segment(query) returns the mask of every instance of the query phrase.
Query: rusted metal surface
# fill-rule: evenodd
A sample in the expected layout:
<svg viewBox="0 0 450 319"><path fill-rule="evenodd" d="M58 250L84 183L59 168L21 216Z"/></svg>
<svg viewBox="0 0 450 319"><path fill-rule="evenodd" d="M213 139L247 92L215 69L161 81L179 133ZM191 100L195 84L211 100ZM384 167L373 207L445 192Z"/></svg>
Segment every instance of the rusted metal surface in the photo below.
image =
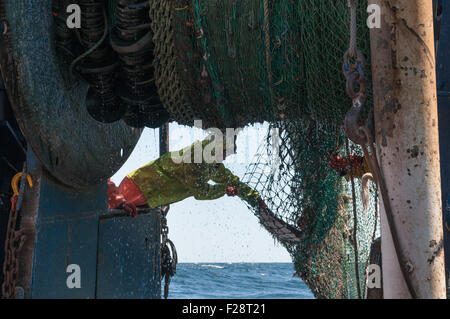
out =
<svg viewBox="0 0 450 319"><path fill-rule="evenodd" d="M27 150L27 168L28 172L32 177L33 183L33 187L31 188L27 186L24 192L21 211L21 227L24 227L30 230L30 234L26 239L19 255L19 270L17 282L17 286L22 288L24 292L24 298L29 298L32 278L32 265L34 252L36 228L35 228L39 205L39 201L40 187L42 175L42 168L40 164L33 154L31 150Z"/></svg>
<svg viewBox="0 0 450 319"><path fill-rule="evenodd" d="M61 66L55 55L53 18L51 12L51 0L1 0L0 5L0 21L7 25L7 33L0 33L0 68L17 120L27 141L47 171L62 183L74 188L84 188L103 183L121 167L131 153L140 136L141 130L131 128L122 122L107 125L96 122L88 115L85 105L85 99L88 86L83 82L75 79L69 75L67 70Z"/></svg>
<svg viewBox="0 0 450 319"><path fill-rule="evenodd" d="M13 178L11 184L13 191L13 195L11 198L11 207L7 227L5 245L5 257L3 265L3 270L4 280L2 284L2 298L9 299L22 298L23 294L23 289L17 286L16 283L19 271L19 255L27 238L34 235L33 228L27 228L28 224L22 224L20 221L20 212L26 185L32 186L32 180L28 174L27 171L26 165L24 165L23 171L16 174Z"/></svg>
<svg viewBox="0 0 450 319"><path fill-rule="evenodd" d="M382 8L382 28L371 30L371 40L374 95L376 136L379 159L387 186L401 248L408 261L406 265L413 282L414 288L419 298L446 298L445 285L441 201L441 188L438 125L432 3L428 0L370 0ZM384 298L410 298L394 253L392 239L382 204L382 239Z"/></svg>

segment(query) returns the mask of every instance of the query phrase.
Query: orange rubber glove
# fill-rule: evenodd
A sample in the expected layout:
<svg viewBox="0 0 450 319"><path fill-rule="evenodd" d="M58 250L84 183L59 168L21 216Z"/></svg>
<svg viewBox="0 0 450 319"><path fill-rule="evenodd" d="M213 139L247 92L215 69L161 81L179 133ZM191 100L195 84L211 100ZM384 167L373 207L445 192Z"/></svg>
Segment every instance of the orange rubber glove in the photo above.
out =
<svg viewBox="0 0 450 319"><path fill-rule="evenodd" d="M125 177L122 181L118 188L119 193L123 196L126 201L132 203L137 206L143 206L148 204L146 199L140 189L132 180L127 177Z"/></svg>
<svg viewBox="0 0 450 319"><path fill-rule="evenodd" d="M236 187L232 186L228 186L227 188L226 186L226 194L231 197L233 197L237 195L238 195L238 191Z"/></svg>
<svg viewBox="0 0 450 319"><path fill-rule="evenodd" d="M108 196L107 195L108 203L108 209L123 209L131 214L132 217L136 217L138 213L137 210L137 206L142 206L148 204L144 196L136 184L126 177L124 179L118 187L109 179L108 182L108 190L107 188Z"/></svg>

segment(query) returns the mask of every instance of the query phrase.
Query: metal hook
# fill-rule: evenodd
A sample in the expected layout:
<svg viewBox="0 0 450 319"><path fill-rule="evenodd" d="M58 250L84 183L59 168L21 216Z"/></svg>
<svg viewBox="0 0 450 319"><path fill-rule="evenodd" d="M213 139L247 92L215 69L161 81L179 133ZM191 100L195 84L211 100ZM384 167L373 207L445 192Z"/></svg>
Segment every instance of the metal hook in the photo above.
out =
<svg viewBox="0 0 450 319"><path fill-rule="evenodd" d="M20 172L16 174L15 174L11 181L11 186L13 190L13 196L19 196L19 186L18 186L20 178L21 178L23 174L24 173ZM28 174L26 174L26 178L30 187L33 187L33 184L31 176Z"/></svg>

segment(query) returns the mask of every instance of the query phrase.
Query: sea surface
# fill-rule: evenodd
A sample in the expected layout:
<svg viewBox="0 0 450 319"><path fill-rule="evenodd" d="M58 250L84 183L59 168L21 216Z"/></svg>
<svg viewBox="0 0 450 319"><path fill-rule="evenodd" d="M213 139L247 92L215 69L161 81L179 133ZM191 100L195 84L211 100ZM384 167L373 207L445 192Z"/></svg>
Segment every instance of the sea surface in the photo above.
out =
<svg viewBox="0 0 450 319"><path fill-rule="evenodd" d="M169 298L174 299L203 299L207 298L212 299L241 299L245 298L264 299L268 298L281 299L310 299L314 297L307 286L297 277L293 277L294 271L294 266L290 263L180 263L177 267L177 274L172 278L169 291Z"/></svg>

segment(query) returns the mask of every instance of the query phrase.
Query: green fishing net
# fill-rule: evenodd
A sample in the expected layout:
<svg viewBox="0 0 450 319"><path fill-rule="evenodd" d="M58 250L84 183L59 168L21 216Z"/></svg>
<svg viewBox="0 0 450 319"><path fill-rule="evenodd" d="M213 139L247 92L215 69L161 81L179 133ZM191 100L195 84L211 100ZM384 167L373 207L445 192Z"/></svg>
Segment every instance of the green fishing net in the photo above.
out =
<svg viewBox="0 0 450 319"><path fill-rule="evenodd" d="M364 212L360 203L361 180L347 180L329 168L330 155L338 153L343 156L362 153L359 147L346 141L341 126L351 102L345 91L345 79L342 73L343 56L349 45L349 11L346 0L329 1L319 0L171 0L151 0L150 5L151 25L155 47L155 75L160 97L173 119L182 124L193 125L193 119L202 119L204 127L234 128L265 121L270 123L270 133L277 129L280 143L275 148L269 135L262 148L275 156L269 157L258 156L249 167L244 181L257 190L271 210L289 224L301 230L306 235L300 244L285 245L292 257L297 272L318 298L363 298L365 294L365 271L369 257L370 245L379 233L375 191L372 185L370 209ZM358 13L358 46L370 63L369 30L366 25L366 0L360 2ZM365 68L369 91L365 112L372 108L369 62Z"/></svg>
<svg viewBox="0 0 450 319"><path fill-rule="evenodd" d="M243 181L258 191L270 210L289 224L299 229L305 235L299 244L285 245L293 259L297 273L308 285L317 298L363 298L365 294L365 269L367 268L371 243L379 234L378 211L375 186L370 187L371 196L368 211L363 211L361 196L361 180L356 178L348 180L329 168L330 155L337 152L343 155L347 154L346 142L348 144L348 153L361 155L360 147L347 142L338 126L324 125L317 122L285 121L270 124L269 132L256 157L249 166ZM355 251L354 229L356 225L356 249ZM353 189L355 195L354 202L356 206L354 211L353 202Z"/></svg>
<svg viewBox="0 0 450 319"><path fill-rule="evenodd" d="M284 119L307 119L330 123L341 123L349 105L342 69L343 55L349 44L349 13L346 0L332 1L310 0L283 1L256 0L224 1L220 0L159 0L150 2L150 14L154 36L156 63L156 74L160 96L174 119L181 124L192 125L194 117L203 119L205 127L241 127L251 123ZM361 1L358 12L359 22L358 45L365 54L369 52L369 33L366 23L365 1ZM368 92L369 104L372 92Z"/></svg>

